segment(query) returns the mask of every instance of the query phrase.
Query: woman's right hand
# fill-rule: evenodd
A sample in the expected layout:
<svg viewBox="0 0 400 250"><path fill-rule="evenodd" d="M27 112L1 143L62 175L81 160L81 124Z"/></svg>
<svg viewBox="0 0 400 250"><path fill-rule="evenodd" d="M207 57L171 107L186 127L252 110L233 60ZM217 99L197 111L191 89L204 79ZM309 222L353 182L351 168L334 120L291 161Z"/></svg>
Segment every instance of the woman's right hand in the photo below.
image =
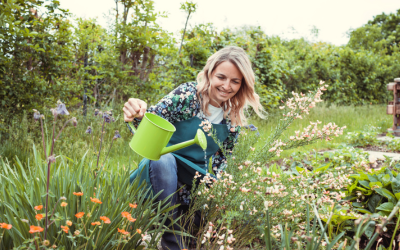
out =
<svg viewBox="0 0 400 250"><path fill-rule="evenodd" d="M129 122L133 121L134 118L142 119L147 109L147 103L139 99L134 98L130 98L124 105L123 110L124 114L124 118L125 122Z"/></svg>

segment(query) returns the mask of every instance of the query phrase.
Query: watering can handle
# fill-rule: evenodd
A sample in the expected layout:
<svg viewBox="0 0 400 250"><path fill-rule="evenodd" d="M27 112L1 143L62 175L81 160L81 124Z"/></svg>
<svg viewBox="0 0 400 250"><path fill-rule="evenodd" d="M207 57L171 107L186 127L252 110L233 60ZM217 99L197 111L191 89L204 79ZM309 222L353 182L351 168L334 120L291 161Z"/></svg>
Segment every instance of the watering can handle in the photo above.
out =
<svg viewBox="0 0 400 250"><path fill-rule="evenodd" d="M128 122L129 127L131 128L135 135L136 132L136 129L135 128L131 122Z"/></svg>

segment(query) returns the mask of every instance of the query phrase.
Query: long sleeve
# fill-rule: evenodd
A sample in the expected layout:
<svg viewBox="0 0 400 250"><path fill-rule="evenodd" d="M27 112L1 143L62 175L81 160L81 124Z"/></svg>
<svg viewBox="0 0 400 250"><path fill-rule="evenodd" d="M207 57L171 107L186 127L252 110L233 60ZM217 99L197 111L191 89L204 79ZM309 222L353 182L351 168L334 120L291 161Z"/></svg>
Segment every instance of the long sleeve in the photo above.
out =
<svg viewBox="0 0 400 250"><path fill-rule="evenodd" d="M199 112L200 108L200 104L196 95L196 83L194 82L183 83L164 97L156 104L146 110L163 118L172 123L187 120L194 116ZM133 124L136 128L139 125L141 120L137 119L134 119Z"/></svg>

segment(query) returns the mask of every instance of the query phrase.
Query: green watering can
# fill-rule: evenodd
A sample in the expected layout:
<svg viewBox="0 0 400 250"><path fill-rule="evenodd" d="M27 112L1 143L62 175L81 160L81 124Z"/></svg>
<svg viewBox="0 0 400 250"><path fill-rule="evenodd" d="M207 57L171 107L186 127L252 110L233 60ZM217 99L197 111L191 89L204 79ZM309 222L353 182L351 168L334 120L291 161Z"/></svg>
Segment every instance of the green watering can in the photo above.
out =
<svg viewBox="0 0 400 250"><path fill-rule="evenodd" d="M134 132L134 135L129 145L133 151L146 158L154 161L158 161L162 155L187 147L196 143L204 150L207 148L207 140L202 130L198 128L195 138L191 140L167 147L166 147L173 134L176 130L175 126L166 120L152 113L145 113L145 114L137 130L133 127L132 123L128 123L131 128Z"/></svg>

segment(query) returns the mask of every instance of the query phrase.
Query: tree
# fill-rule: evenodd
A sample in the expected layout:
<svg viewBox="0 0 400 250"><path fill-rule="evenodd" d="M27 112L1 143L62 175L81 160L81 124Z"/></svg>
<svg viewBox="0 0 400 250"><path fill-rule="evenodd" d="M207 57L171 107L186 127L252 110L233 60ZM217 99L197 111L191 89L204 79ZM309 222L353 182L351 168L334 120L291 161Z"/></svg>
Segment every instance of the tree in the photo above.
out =
<svg viewBox="0 0 400 250"><path fill-rule="evenodd" d="M198 5L192 2L184 2L186 3L181 3L181 5L180 9L185 11L188 14L187 17L183 33L179 50L178 55L180 55L183 42L187 26L188 22L189 19L191 14L195 12Z"/></svg>

